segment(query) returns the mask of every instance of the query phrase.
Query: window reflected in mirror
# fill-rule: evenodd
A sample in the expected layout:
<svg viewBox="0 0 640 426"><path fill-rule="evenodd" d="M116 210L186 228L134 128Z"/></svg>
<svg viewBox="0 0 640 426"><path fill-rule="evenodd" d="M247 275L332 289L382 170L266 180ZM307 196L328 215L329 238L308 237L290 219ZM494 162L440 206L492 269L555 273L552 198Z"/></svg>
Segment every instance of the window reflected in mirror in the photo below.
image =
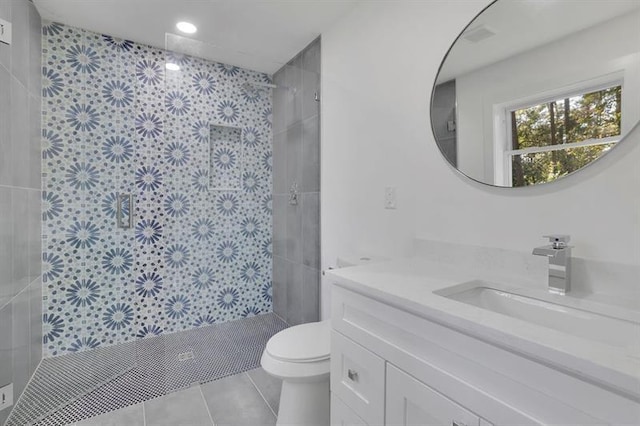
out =
<svg viewBox="0 0 640 426"><path fill-rule="evenodd" d="M578 2L574 0L496 0L464 28L443 60L432 91L430 115L434 138L445 160L464 175L483 184L504 187L528 187L551 182L576 172L615 149L640 121L640 2L636 0Z"/></svg>
<svg viewBox="0 0 640 426"><path fill-rule="evenodd" d="M508 119L511 132L511 150L505 152L511 171L512 180L511 186L517 187L549 182L571 173L587 165L605 153L617 143L621 134L621 110L622 86L618 85L597 91L576 95L510 111Z"/></svg>

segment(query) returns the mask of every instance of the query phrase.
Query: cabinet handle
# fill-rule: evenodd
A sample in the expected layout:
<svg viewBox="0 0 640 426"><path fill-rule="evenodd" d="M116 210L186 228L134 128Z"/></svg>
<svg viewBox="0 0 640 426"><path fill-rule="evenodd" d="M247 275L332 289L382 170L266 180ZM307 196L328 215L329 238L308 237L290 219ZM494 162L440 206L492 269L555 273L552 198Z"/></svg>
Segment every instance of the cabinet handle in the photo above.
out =
<svg viewBox="0 0 640 426"><path fill-rule="evenodd" d="M356 371L349 369L347 373L348 378L352 381L357 382L358 380L358 374ZM463 424L462 426L464 426Z"/></svg>
<svg viewBox="0 0 640 426"><path fill-rule="evenodd" d="M452 426L466 426L466 424L461 422L455 421L456 420L452 421Z"/></svg>

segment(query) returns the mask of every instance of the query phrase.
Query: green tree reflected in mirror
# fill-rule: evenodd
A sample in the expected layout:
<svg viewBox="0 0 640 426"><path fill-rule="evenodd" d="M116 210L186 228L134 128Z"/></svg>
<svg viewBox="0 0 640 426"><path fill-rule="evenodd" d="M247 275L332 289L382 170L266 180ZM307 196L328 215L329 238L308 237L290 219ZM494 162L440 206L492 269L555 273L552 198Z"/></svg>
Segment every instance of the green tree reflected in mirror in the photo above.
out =
<svg viewBox="0 0 640 426"><path fill-rule="evenodd" d="M611 149L615 144L608 141L612 138L621 135L621 111L622 85L613 87L516 110L511 111L512 135L512 149L521 153L512 154L512 183L514 187L526 186L549 182L571 173L587 165ZM535 152L535 148L550 147L551 151ZM572 144L588 141L586 146L576 146Z"/></svg>

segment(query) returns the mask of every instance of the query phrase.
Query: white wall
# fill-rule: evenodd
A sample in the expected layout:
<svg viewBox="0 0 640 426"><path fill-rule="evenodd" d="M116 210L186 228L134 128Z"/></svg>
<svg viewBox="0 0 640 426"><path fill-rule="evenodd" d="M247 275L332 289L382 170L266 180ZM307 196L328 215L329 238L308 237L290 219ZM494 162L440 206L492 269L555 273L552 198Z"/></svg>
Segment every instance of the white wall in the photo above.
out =
<svg viewBox="0 0 640 426"><path fill-rule="evenodd" d="M485 182L492 182L494 175L494 105L512 103L520 99L544 96L545 92L553 92L602 77L616 79L622 77L624 81L622 110L623 122L623 135L640 117L640 37L638 30L640 23L640 11L613 19L565 38L460 76L456 77L456 92L458 103L457 120L459 168L469 176ZM566 61L567 51L571 59Z"/></svg>
<svg viewBox="0 0 640 426"><path fill-rule="evenodd" d="M543 242L541 235L551 232L571 233L575 247L574 252L577 257L640 264L640 133L637 129L627 141L600 161L578 174L549 185L530 188L504 189L482 186L460 176L442 158L434 141L429 124L429 97L441 59L458 33L489 1L420 1L399 0L394 2L363 2L350 14L323 35L322 64L322 253L323 269L334 265L339 253L359 251L394 256L409 254L414 237L527 251ZM396 186L398 190L398 210L383 210L384 186ZM323 283L323 302L327 301L326 283ZM322 314L328 314L325 302Z"/></svg>

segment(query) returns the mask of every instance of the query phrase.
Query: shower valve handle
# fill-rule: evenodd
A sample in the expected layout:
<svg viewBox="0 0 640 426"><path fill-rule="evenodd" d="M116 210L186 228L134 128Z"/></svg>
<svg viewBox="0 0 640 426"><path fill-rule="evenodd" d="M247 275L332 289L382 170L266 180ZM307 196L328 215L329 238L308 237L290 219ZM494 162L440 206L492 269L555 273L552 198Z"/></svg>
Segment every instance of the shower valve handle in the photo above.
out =
<svg viewBox="0 0 640 426"><path fill-rule="evenodd" d="M129 229L133 227L133 195L129 193L127 194L118 194L117 197L116 215L117 227L123 229ZM129 219L125 222L124 218L125 212L125 204L126 206L126 213Z"/></svg>

